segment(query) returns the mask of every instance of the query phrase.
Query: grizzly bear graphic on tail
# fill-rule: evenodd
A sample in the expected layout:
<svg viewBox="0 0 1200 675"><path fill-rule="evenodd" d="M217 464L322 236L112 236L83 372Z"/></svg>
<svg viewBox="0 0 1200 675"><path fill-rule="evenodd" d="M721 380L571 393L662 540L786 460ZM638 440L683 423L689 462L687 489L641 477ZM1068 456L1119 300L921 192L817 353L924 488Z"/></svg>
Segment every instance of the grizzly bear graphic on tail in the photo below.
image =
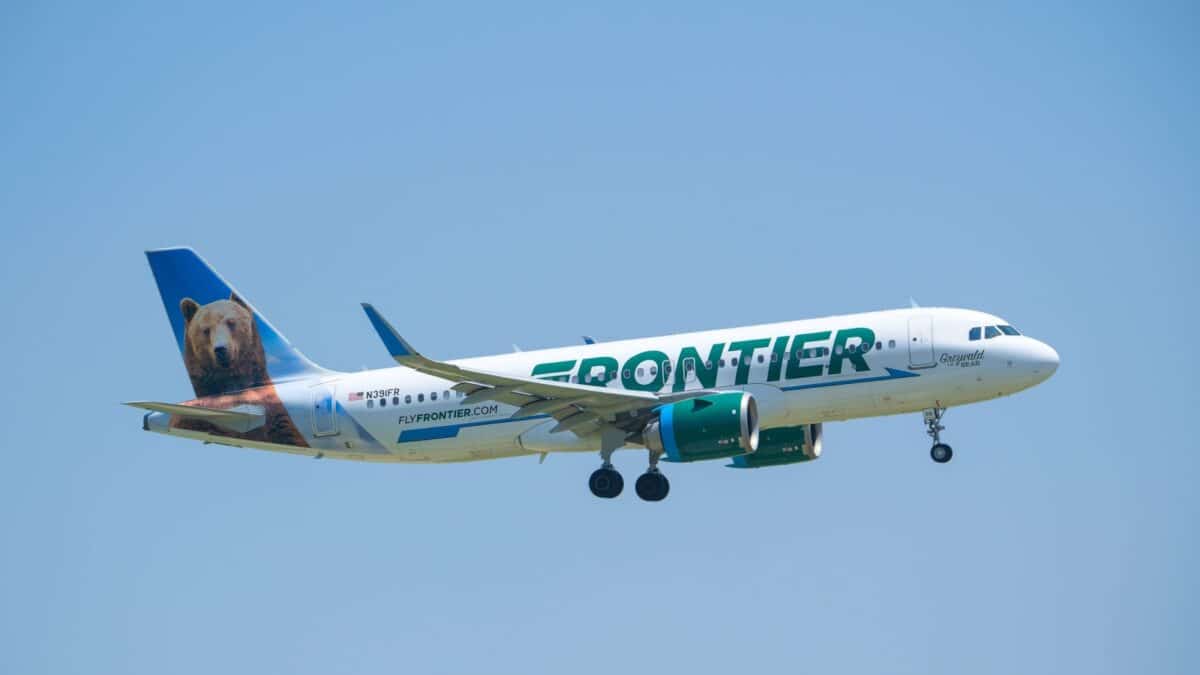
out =
<svg viewBox="0 0 1200 675"><path fill-rule="evenodd" d="M242 405L260 406L265 411L266 421L263 426L245 433L230 432L203 421L182 419L175 422L175 427L252 440L303 447L308 447L307 441L292 421L269 376L264 348L252 310L235 292L226 300L217 300L202 306L190 297L180 301L180 309L185 321L184 361L198 399L193 402L201 406L227 409Z"/></svg>
<svg viewBox="0 0 1200 675"><path fill-rule="evenodd" d="M202 306L190 297L180 301L180 309L185 321L184 361L197 397L203 397L247 389L270 383L265 354L252 311L235 292L228 300L218 300Z"/></svg>
<svg viewBox="0 0 1200 675"><path fill-rule="evenodd" d="M197 419L173 417L171 426L233 438L302 447L309 445L284 406L276 389L276 382L306 379L329 373L309 361L265 320L204 261L190 248L171 248L146 252L196 396L189 404L218 409L252 406L262 410L266 420L262 426L244 433L231 431Z"/></svg>

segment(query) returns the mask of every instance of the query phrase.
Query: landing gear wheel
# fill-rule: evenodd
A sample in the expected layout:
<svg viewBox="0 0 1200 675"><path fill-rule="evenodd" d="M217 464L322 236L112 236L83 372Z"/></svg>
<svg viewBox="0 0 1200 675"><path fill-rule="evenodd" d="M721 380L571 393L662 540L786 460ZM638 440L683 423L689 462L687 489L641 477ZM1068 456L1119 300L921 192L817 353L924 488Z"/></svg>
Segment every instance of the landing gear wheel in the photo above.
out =
<svg viewBox="0 0 1200 675"><path fill-rule="evenodd" d="M617 497L623 491L623 479L620 473L610 467L603 467L593 472L589 480L589 487L591 491L596 497L609 499Z"/></svg>
<svg viewBox="0 0 1200 675"><path fill-rule="evenodd" d="M941 464L949 462L953 456L953 451L950 445L942 443L938 443L932 446L930 453L934 462Z"/></svg>
<svg viewBox="0 0 1200 675"><path fill-rule="evenodd" d="M657 471L649 471L640 476L635 483L636 494L642 499L649 502L656 502L665 499L669 492L670 486L669 482L665 475Z"/></svg>

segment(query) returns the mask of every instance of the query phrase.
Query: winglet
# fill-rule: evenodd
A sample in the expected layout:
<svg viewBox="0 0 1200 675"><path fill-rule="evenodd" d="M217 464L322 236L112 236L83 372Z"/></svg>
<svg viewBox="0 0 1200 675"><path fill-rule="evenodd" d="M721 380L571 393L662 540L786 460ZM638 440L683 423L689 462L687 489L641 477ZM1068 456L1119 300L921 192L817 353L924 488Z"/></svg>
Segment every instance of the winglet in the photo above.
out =
<svg viewBox="0 0 1200 675"><path fill-rule="evenodd" d="M597 343L594 337L587 335L583 335L582 338L585 344L591 345Z"/></svg>
<svg viewBox="0 0 1200 675"><path fill-rule="evenodd" d="M369 303L361 303L371 323L393 358L399 360L405 357L418 356L417 352L402 338L385 318Z"/></svg>

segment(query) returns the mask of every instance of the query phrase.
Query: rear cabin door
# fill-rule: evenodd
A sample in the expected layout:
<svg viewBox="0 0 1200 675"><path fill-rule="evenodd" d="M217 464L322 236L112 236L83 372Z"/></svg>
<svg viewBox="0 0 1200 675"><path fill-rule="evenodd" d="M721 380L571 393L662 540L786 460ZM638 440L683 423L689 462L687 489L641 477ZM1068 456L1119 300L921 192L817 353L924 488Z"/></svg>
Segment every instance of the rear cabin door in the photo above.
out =
<svg viewBox="0 0 1200 675"><path fill-rule="evenodd" d="M310 388L311 394L311 402L310 409L314 436L330 436L338 434L338 428L335 399L336 389L336 382L316 384Z"/></svg>
<svg viewBox="0 0 1200 675"><path fill-rule="evenodd" d="M934 358L933 331L932 316L915 316L908 320L910 367L915 369L932 367L937 364Z"/></svg>

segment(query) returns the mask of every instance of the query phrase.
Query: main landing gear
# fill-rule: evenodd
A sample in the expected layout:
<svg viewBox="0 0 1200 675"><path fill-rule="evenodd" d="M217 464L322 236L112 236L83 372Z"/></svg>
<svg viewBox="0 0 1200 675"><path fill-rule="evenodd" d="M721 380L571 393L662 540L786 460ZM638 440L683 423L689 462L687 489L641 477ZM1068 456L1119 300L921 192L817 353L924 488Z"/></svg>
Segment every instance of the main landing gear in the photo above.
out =
<svg viewBox="0 0 1200 675"><path fill-rule="evenodd" d="M589 488L596 497L609 499L617 497L622 491L624 483L621 474L613 468L611 461L611 451L606 453L602 452L602 466L591 474L589 481ZM660 453L651 452L649 469L637 479L635 486L636 493L642 499L649 502L656 502L665 499L669 492L670 486L668 478L657 469L658 460Z"/></svg>
<svg viewBox="0 0 1200 675"><path fill-rule="evenodd" d="M666 476L660 472L657 466L661 453L650 451L649 458L649 466L646 472L639 477L635 485L637 495L646 502L657 502L663 500L669 493L670 485Z"/></svg>
<svg viewBox="0 0 1200 675"><path fill-rule="evenodd" d="M589 480L589 488L596 497L609 499L617 497L622 492L624 483L621 474L613 468L611 463L605 462L602 467L593 472Z"/></svg>
<svg viewBox="0 0 1200 675"><path fill-rule="evenodd" d="M934 462L941 464L949 462L953 456L953 451L950 445L940 442L940 432L946 429L940 424L942 417L947 409L943 407L939 406L924 410L923 414L925 423L927 427L927 434L933 439L934 443L929 453Z"/></svg>

